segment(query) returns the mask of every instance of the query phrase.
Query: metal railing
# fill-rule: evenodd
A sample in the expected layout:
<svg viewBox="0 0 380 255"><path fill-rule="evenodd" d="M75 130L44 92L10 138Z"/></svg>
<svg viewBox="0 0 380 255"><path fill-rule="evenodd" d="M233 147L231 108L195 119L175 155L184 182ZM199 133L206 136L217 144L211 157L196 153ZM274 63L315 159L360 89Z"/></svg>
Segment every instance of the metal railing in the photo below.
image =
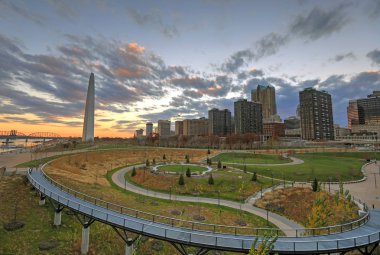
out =
<svg viewBox="0 0 380 255"><path fill-rule="evenodd" d="M99 206L88 202L90 205L85 205L79 202L77 196L74 200L69 196L65 198L56 192L42 186L39 182L32 178L30 170L27 176L34 187L47 196L67 207L97 219L98 220L139 233L157 237L158 238L183 243L192 244L196 246L204 246L233 251L245 251L249 250L253 242L253 236L243 236L239 235L233 236L226 234L218 234L188 230L175 226L166 226L158 223L154 224L146 220L127 215L120 214L111 210L100 210L95 208ZM313 240L305 240L305 238L289 241L287 237L281 237L276 240L274 252L287 251L338 251L343 249L359 247L380 242L380 231L365 235L355 236L351 238L324 240L319 240L314 237L307 237Z"/></svg>
<svg viewBox="0 0 380 255"><path fill-rule="evenodd" d="M82 193L60 184L45 174L41 168L42 175L51 183L67 193L74 195L74 197L80 198L85 201L90 202L98 206L117 212L138 218L169 225L172 226L176 226L193 230L206 231L216 233L222 233L238 235L253 235L258 236L271 234L274 235L281 236L285 234L289 237L297 237L306 236L325 235L339 233L352 230L365 224L369 219L369 215L368 210L365 210L365 214L357 220L351 222L338 225L315 228L299 228L289 229L267 228L258 228L235 226L217 224L205 223L180 219L166 216L159 215L119 205Z"/></svg>

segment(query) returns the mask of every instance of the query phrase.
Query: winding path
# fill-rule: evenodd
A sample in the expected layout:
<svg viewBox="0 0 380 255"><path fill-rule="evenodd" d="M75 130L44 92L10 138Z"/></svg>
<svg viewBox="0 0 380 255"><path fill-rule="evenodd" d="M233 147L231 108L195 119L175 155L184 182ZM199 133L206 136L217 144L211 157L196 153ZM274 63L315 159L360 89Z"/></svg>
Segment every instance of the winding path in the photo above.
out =
<svg viewBox="0 0 380 255"><path fill-rule="evenodd" d="M168 200L173 199L179 201L188 202L205 203L225 206L236 209L241 209L245 211L256 215L261 217L265 219L267 216L267 211L259 208L255 207L248 203L241 204L237 202L227 200L202 197L187 196L179 195L172 195L164 193L153 191L139 187L129 182L126 182L124 177L125 173L133 169L133 165L129 167L126 167L115 172L112 176L112 181L121 188L126 189L134 193L161 199L166 199ZM274 224L286 234L295 233L290 229L301 229L304 227L297 223L282 216L269 212L268 215L268 220ZM146 165L138 165L134 167L140 167Z"/></svg>

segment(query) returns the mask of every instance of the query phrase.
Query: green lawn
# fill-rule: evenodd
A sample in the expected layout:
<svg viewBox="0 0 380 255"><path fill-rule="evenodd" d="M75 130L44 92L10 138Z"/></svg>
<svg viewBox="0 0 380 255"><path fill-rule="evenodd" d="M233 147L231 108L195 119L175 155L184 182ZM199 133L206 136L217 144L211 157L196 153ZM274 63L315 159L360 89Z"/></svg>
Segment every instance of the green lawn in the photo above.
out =
<svg viewBox="0 0 380 255"><path fill-rule="evenodd" d="M189 168L191 172L202 172L207 170L207 168L203 166L191 165L162 165L164 166L160 166L157 168L161 171L176 172L181 172L179 173L185 172Z"/></svg>
<svg viewBox="0 0 380 255"><path fill-rule="evenodd" d="M214 162L218 162L219 160L223 163L227 163L254 164L280 164L285 163L292 162L290 159L284 158L278 155L266 155L262 154L244 153L232 152L230 153L223 153L216 156L212 158L213 163Z"/></svg>
<svg viewBox="0 0 380 255"><path fill-rule="evenodd" d="M257 182L251 182L252 174L239 171L219 170L212 173L214 181L213 185L208 184L208 176L198 177L184 177L185 185L179 185L178 183L179 175L157 175L148 171L138 170L136 176L131 177L131 172L127 172L125 176L126 180L138 186L143 188L160 192L182 195L207 197L214 198L218 198L240 202L255 193L272 185L272 179L257 177ZM273 184L277 184L279 182L274 180Z"/></svg>
<svg viewBox="0 0 380 255"><path fill-rule="evenodd" d="M305 154L299 154L294 157L304 160L304 164L285 166L247 166L247 171L254 172L271 177L282 179L297 181L309 181L315 178L321 181L328 181L330 177L332 181L344 181L357 180L362 178L361 168L364 163L363 157L366 153L309 153ZM243 165L238 167L242 169Z"/></svg>

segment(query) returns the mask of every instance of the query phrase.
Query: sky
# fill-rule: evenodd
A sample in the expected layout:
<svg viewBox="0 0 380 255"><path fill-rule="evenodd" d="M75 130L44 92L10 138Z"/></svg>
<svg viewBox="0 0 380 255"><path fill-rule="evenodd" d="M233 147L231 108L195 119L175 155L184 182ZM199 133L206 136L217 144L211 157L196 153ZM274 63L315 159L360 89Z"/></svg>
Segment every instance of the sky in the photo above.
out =
<svg viewBox="0 0 380 255"><path fill-rule="evenodd" d="M304 0L253 1L249 0L133 1L81 0L70 1L48 0L25 1L11 0L0 0L0 132L15 129L26 134L37 132L54 132L64 136L81 136L86 94L90 72L95 73L95 136L106 137L129 137L136 129L145 128L145 122L161 119L177 120L207 116L208 110L215 107L230 109L233 115L233 102L241 98L251 99L250 93L258 84L275 86L278 112L282 119L294 115L299 101L299 92L307 87L325 90L332 95L333 102L334 122L347 127L346 108L350 99L363 98L380 88L380 0L341 1L335 0L308 1Z"/></svg>

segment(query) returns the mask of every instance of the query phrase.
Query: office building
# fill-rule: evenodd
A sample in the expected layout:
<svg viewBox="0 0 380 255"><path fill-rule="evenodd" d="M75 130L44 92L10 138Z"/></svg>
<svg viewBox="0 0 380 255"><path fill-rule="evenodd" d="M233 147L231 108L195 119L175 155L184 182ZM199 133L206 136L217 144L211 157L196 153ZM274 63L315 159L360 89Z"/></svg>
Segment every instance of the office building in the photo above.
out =
<svg viewBox="0 0 380 255"><path fill-rule="evenodd" d="M267 137L267 138L271 138L276 139L280 137L284 137L285 135L285 123L273 122L271 123L263 123L263 135Z"/></svg>
<svg viewBox="0 0 380 255"><path fill-rule="evenodd" d="M214 108L208 111L208 131L209 135L217 135L221 136L231 134L231 112L227 109L221 110Z"/></svg>
<svg viewBox="0 0 380 255"><path fill-rule="evenodd" d="M208 119L204 118L199 118L201 119L189 119L183 120L183 135L188 136L207 136L208 134Z"/></svg>
<svg viewBox="0 0 380 255"><path fill-rule="evenodd" d="M347 108L348 124L348 128L351 129L352 127L352 125L358 125L359 123L359 116L358 109L357 100L350 100Z"/></svg>
<svg viewBox="0 0 380 255"><path fill-rule="evenodd" d="M302 139L309 140L334 140L334 132L333 119L332 106L331 95L324 91L318 91L313 88L307 88L300 92L299 91L300 106L301 128L301 135Z"/></svg>
<svg viewBox="0 0 380 255"><path fill-rule="evenodd" d="M153 124L152 122L148 122L147 124L146 122L146 136L152 136L153 130Z"/></svg>
<svg viewBox="0 0 380 255"><path fill-rule="evenodd" d="M242 99L234 102L234 111L235 117L234 115L235 125L235 133L238 134L254 133L258 134L262 134L263 126L262 106L261 103L250 102L245 99Z"/></svg>
<svg viewBox="0 0 380 255"><path fill-rule="evenodd" d="M169 137L171 133L170 132L171 126L171 122L168 120L158 120L158 123L157 130L160 137Z"/></svg>
<svg viewBox="0 0 380 255"><path fill-rule="evenodd" d="M175 121L175 135L183 135L183 121Z"/></svg>
<svg viewBox="0 0 380 255"><path fill-rule="evenodd" d="M143 134L144 130L142 129L137 129L139 130L135 130L135 132L134 136L138 138L143 136Z"/></svg>
<svg viewBox="0 0 380 255"><path fill-rule="evenodd" d="M367 96L367 98L359 99L357 101L358 114L359 120L359 124L362 125L380 125L380 91L373 91L373 94Z"/></svg>
<svg viewBox="0 0 380 255"><path fill-rule="evenodd" d="M275 95L275 88L271 86L266 86L258 85L256 89L252 90L251 95L253 103L254 102L263 104L262 105L262 113L263 119L265 119L277 114L276 100Z"/></svg>

